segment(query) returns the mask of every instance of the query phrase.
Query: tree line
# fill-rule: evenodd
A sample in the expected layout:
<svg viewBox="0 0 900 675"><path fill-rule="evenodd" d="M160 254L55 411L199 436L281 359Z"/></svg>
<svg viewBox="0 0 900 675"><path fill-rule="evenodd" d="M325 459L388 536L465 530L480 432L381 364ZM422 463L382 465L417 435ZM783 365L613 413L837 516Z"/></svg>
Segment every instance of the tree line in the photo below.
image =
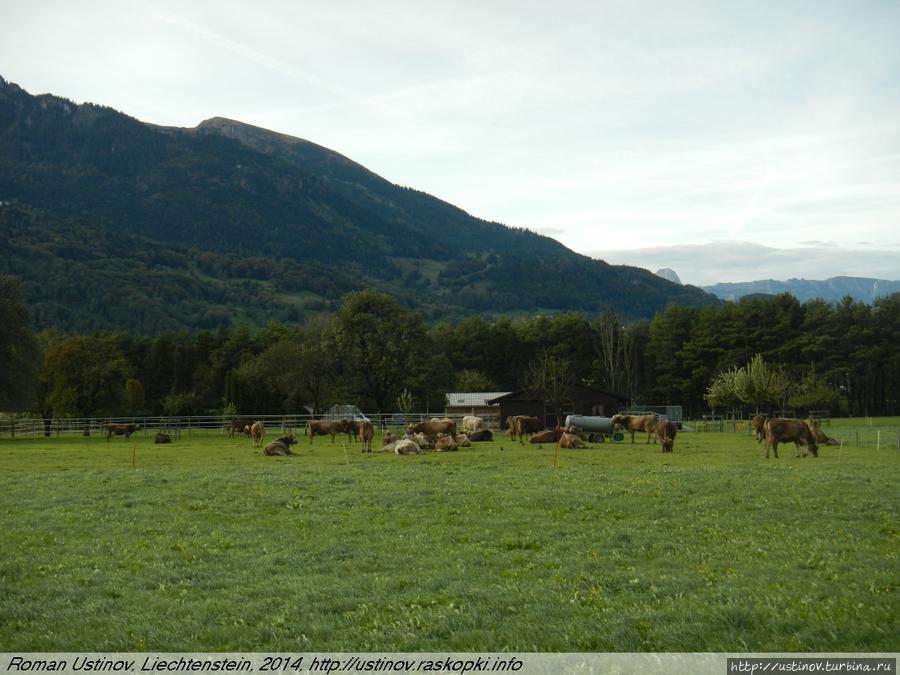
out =
<svg viewBox="0 0 900 675"><path fill-rule="evenodd" d="M576 312L516 319L475 317L429 325L421 315L403 307L389 295L369 290L347 294L334 314L318 314L297 328L275 323L255 331L239 327L144 336L115 332L74 335L55 330L32 333L18 281L0 276L0 410L29 412L46 417L216 413L226 409L252 413L298 413L306 407L318 414L334 403L358 404L366 412L391 412L410 405L421 411L441 412L447 391L512 391L528 385L537 371L555 368L573 380L627 397L632 404L683 405L686 416L698 416L713 406L721 409L826 409L836 415L884 415L900 413L900 350L895 339L900 332L900 293L867 305L847 298L836 304L816 300L802 304L792 296L756 297L700 309L673 306L648 321L627 322L610 312L591 317ZM761 365L777 380L777 395L721 395L722 384Z"/></svg>

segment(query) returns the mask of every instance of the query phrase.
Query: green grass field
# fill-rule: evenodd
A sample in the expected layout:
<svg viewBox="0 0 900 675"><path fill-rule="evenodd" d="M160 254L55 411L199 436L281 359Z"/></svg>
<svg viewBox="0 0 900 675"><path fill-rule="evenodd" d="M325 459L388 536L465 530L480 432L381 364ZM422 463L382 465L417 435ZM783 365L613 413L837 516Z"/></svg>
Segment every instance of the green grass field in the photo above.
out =
<svg viewBox="0 0 900 675"><path fill-rule="evenodd" d="M823 447L819 458L795 458L793 445L783 447L780 460L764 460L761 446L742 433L681 433L671 456L641 442L596 444L590 450L560 451L558 468L552 468L553 447L518 446L504 439L453 453L406 457L372 453L320 439L311 447L303 436L295 457L266 458L245 439L211 433L183 437L171 446L153 446L151 435L109 441L92 437L0 439L0 503L3 543L0 552L0 651L641 651L897 651L900 646L900 451L895 447ZM898 431L894 420L879 420L889 435Z"/></svg>

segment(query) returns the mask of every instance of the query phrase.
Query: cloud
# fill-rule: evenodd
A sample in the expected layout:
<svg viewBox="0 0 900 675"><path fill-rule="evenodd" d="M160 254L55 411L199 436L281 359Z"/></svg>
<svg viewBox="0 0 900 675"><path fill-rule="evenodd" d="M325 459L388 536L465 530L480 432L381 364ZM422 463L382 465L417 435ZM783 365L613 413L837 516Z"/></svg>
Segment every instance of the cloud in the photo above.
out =
<svg viewBox="0 0 900 675"><path fill-rule="evenodd" d="M705 286L721 282L744 282L770 279L783 280L794 278L821 280L837 276L845 276L900 280L900 248L875 248L853 249L831 246L816 246L792 248L773 248L754 243L735 241L721 241L708 244L588 252L591 256L611 263L641 267L654 271L666 267L674 269L685 284Z"/></svg>

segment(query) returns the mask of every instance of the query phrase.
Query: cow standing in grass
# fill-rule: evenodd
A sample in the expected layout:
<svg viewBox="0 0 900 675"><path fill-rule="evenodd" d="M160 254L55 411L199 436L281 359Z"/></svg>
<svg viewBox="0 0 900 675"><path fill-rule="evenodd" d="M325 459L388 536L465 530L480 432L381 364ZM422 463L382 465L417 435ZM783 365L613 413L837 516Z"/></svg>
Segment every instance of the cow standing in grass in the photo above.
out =
<svg viewBox="0 0 900 675"><path fill-rule="evenodd" d="M657 422L656 429L656 435L661 445L662 453L673 452L674 441L677 433L677 427L675 423L669 420L666 420Z"/></svg>
<svg viewBox="0 0 900 675"><path fill-rule="evenodd" d="M454 420L446 419L434 419L429 421L425 421L408 425L406 431L409 436L418 433L422 433L431 439L441 433L454 437L457 435L457 426Z"/></svg>
<svg viewBox="0 0 900 675"><path fill-rule="evenodd" d="M788 442L794 442L796 449L796 457L800 458L800 445L805 446L803 457L807 457L807 450L817 457L818 446L814 435L805 421L793 418L773 418L766 424L766 458L769 458L769 448L773 450L776 460L778 456L777 447L779 443Z"/></svg>
<svg viewBox="0 0 900 675"><path fill-rule="evenodd" d="M750 422L752 430L758 443L765 439L766 433L766 428L767 416L762 414L757 414L752 417Z"/></svg>
<svg viewBox="0 0 900 675"><path fill-rule="evenodd" d="M262 440L265 434L265 429L264 424L260 421L255 421L250 427L250 436L254 447L262 447Z"/></svg>
<svg viewBox="0 0 900 675"><path fill-rule="evenodd" d="M372 452L372 443L374 436L374 425L368 420L352 421L356 436L363 442L363 452Z"/></svg>
<svg viewBox="0 0 900 675"><path fill-rule="evenodd" d="M632 444L634 441L635 432L640 431L648 434L647 439L648 444L652 438L655 444L656 441L655 433L657 420L655 414L640 415L642 416L616 414L612 418L612 423L620 427L626 432L630 432Z"/></svg>
<svg viewBox="0 0 900 675"><path fill-rule="evenodd" d="M518 439L521 444L524 444L526 435L540 431L542 427L540 420L536 417L531 416L515 415L507 418L508 433L511 440Z"/></svg>
<svg viewBox="0 0 900 675"><path fill-rule="evenodd" d="M305 432L310 438L311 444L317 435L330 435L333 443L337 434L347 433L348 437L356 431L352 421L344 419L335 421L317 420L309 420L306 425Z"/></svg>
<svg viewBox="0 0 900 675"><path fill-rule="evenodd" d="M108 442L113 435L119 436L123 436L127 439L134 433L141 428L135 424L111 424L106 425L106 438Z"/></svg>

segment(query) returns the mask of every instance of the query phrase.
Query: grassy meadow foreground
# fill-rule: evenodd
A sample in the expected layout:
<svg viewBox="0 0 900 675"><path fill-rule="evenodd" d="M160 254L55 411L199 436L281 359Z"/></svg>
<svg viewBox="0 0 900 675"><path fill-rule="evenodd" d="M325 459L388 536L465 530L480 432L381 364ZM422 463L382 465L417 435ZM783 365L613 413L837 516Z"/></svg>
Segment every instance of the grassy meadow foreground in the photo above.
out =
<svg viewBox="0 0 900 675"><path fill-rule="evenodd" d="M762 448L744 433L681 433L671 456L640 442L594 444L592 449L560 451L558 468L552 468L553 447L518 446L505 438L452 453L407 457L359 453L359 447L301 437L294 457L266 458L243 436L231 439L217 433L185 436L171 446L154 446L151 434L107 441L94 437L0 439L0 503L3 543L0 553L0 651L246 651L259 650L380 651L897 651L900 632L900 457L892 419L893 447L822 447L820 458L795 458L793 445L783 446L780 460L764 460Z"/></svg>

